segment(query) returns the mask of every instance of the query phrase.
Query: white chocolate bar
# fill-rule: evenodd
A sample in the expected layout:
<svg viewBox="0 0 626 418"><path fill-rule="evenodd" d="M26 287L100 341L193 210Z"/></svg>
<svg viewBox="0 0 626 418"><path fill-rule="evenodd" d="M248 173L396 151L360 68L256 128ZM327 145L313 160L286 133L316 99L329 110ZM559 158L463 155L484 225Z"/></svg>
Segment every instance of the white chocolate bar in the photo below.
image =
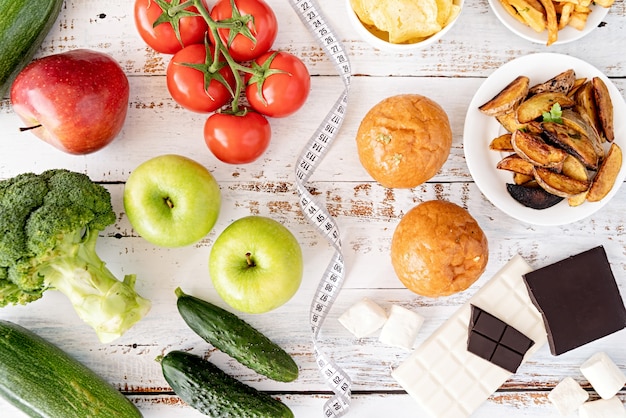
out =
<svg viewBox="0 0 626 418"><path fill-rule="evenodd" d="M510 377L511 373L467 351L468 329L472 304L492 314L532 339L535 343L526 353L523 363L547 342L547 336L542 317L530 299L522 275L533 270L520 255L516 255L425 341L397 368L391 374L398 382L418 403L424 411L437 418L460 418L469 416Z"/></svg>

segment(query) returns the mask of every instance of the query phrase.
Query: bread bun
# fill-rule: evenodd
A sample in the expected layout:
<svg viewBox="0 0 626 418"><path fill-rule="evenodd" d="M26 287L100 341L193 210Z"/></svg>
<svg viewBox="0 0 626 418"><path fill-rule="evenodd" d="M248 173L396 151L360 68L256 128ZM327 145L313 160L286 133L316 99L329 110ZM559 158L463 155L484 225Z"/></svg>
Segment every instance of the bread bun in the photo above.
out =
<svg viewBox="0 0 626 418"><path fill-rule="evenodd" d="M450 152L452 141L452 134L447 114L438 104L426 97L416 94L403 94L384 99L369 110L361 122L357 132L356 139L359 158L362 165L371 176L382 185L389 188L411 188L419 185L433 177L445 163Z"/></svg>
<svg viewBox="0 0 626 418"><path fill-rule="evenodd" d="M463 208L447 201L433 200L419 204L404 215L394 231L391 247L391 259L393 267L400 281L410 290L421 295L431 297L447 296L466 289L479 278L486 268L489 254L486 236L474 218Z"/></svg>

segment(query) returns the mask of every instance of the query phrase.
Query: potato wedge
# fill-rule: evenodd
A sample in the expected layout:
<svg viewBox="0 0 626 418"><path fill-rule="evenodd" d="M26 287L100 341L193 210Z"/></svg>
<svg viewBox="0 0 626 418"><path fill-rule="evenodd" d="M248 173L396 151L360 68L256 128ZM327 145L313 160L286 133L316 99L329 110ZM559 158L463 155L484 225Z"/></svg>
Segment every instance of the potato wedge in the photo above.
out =
<svg viewBox="0 0 626 418"><path fill-rule="evenodd" d="M539 186L535 180L534 181L534 177L535 176L518 173L513 173L513 180L515 184L519 185L523 185L527 187L533 187L538 188Z"/></svg>
<svg viewBox="0 0 626 418"><path fill-rule="evenodd" d="M495 96L490 100L479 107L479 110L483 113L489 116L496 116L505 114L514 109L526 98L529 87L529 78L525 76L518 76Z"/></svg>
<svg viewBox="0 0 626 418"><path fill-rule="evenodd" d="M511 144L511 133L505 133L495 138L490 142L489 147L490 150L502 152L514 152L513 148Z"/></svg>
<svg viewBox="0 0 626 418"><path fill-rule="evenodd" d="M594 130L601 135L602 143L606 140L598 117L598 113L593 90L593 86L591 81L587 81L577 91L573 98L575 102L575 109L578 114L580 114L583 120L587 121Z"/></svg>
<svg viewBox="0 0 626 418"><path fill-rule="evenodd" d="M517 109L517 120L521 123L526 123L534 120L542 116L544 112L549 112L552 107L555 103L559 103L562 109L573 107L575 104L574 100L562 93L554 92L545 92L537 94L522 102Z"/></svg>
<svg viewBox="0 0 626 418"><path fill-rule="evenodd" d="M560 171L564 161L568 154L565 150L556 147L548 144L537 135L530 134L523 131L517 131L512 134L511 143L517 155L536 166L554 169Z"/></svg>
<svg viewBox="0 0 626 418"><path fill-rule="evenodd" d="M568 125L552 122L544 122L542 125L544 132L544 136L549 144L553 144L563 149L568 153L576 157L588 168L595 171L598 167L599 158L591 141L587 135L567 126Z"/></svg>
<svg viewBox="0 0 626 418"><path fill-rule="evenodd" d="M511 133L521 129L525 129L526 124L520 124L517 120L517 115L515 110L501 115L496 116L497 120L507 132Z"/></svg>
<svg viewBox="0 0 626 418"><path fill-rule="evenodd" d="M518 202L527 207L540 210L553 206L563 200L563 198L550 193L541 188L507 183L506 187L509 194Z"/></svg>
<svg viewBox="0 0 626 418"><path fill-rule="evenodd" d="M578 206L582 204L586 201L588 193L588 191L584 192L567 198L568 204L570 207L574 207Z"/></svg>
<svg viewBox="0 0 626 418"><path fill-rule="evenodd" d="M495 168L509 171L516 173L534 177L533 164L516 154L510 154L499 161Z"/></svg>
<svg viewBox="0 0 626 418"><path fill-rule="evenodd" d="M622 153L621 149L617 144L613 142L610 147L606 157L602 163L596 175L593 180L586 199L591 202L597 202L604 198L610 191L613 187L622 165Z"/></svg>
<svg viewBox="0 0 626 418"><path fill-rule="evenodd" d="M586 118L571 109L565 109L562 113L562 121L564 125L581 133L589 138L595 150L596 154L600 157L604 155L604 149L602 145L602 140L600 135Z"/></svg>
<svg viewBox="0 0 626 418"><path fill-rule="evenodd" d="M607 141L612 142L614 138L613 110L613 106L610 94L606 85L602 79L598 77L594 77L592 80L593 91L596 104L598 117L602 131Z"/></svg>
<svg viewBox="0 0 626 418"><path fill-rule="evenodd" d="M542 83L532 86L529 90L529 95L533 95L548 92L554 92L566 94L571 90L576 80L576 75L574 69L569 69L564 71L552 78Z"/></svg>
<svg viewBox="0 0 626 418"><path fill-rule="evenodd" d="M535 178L541 187L548 192L561 197L568 198L579 194L588 191L590 186L590 181L582 181L574 179L565 175L543 167L534 167L534 172Z"/></svg>
<svg viewBox="0 0 626 418"><path fill-rule="evenodd" d="M585 77L581 78L577 78L574 83L574 84L568 93L567 92L568 97L574 97L574 95L579 88L587 81L587 78Z"/></svg>
<svg viewBox="0 0 626 418"><path fill-rule="evenodd" d="M590 176L588 171L584 164L578 158L571 155L569 155L564 161L561 171L561 173L567 176L577 180L584 181L590 181Z"/></svg>

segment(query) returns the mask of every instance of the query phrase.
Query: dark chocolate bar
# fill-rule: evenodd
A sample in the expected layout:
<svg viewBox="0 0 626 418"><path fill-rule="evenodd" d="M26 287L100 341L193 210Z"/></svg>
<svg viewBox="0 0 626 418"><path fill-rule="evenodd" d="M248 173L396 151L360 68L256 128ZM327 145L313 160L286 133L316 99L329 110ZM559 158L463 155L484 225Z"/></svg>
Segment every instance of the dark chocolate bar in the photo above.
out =
<svg viewBox="0 0 626 418"><path fill-rule="evenodd" d="M471 305L471 317L468 332L468 340L467 347L468 351L498 366L499 366L512 373L516 372L522 361L525 354L534 343L532 340L513 327L478 307Z"/></svg>
<svg viewBox="0 0 626 418"><path fill-rule="evenodd" d="M626 311L603 246L599 246L523 275L531 299L543 317L551 353L556 356L618 331L626 327Z"/></svg>

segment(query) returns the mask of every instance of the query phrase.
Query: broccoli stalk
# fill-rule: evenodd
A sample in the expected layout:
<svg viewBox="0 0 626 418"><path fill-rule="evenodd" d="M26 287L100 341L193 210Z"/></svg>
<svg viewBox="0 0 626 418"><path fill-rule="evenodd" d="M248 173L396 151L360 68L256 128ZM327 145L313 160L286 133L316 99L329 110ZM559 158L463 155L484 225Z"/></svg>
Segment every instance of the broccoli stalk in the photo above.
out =
<svg viewBox="0 0 626 418"><path fill-rule="evenodd" d="M55 289L66 295L71 302L80 318L94 328L101 342L107 343L121 336L138 321L146 315L150 308L150 302L138 295L134 289L135 275L128 275L121 282L111 273L96 252L96 245L100 232L115 221L109 194L105 188L92 182L86 175L57 168L38 175L27 173L0 182L0 270L0 307L12 304L25 304L40 298L47 289Z"/></svg>

